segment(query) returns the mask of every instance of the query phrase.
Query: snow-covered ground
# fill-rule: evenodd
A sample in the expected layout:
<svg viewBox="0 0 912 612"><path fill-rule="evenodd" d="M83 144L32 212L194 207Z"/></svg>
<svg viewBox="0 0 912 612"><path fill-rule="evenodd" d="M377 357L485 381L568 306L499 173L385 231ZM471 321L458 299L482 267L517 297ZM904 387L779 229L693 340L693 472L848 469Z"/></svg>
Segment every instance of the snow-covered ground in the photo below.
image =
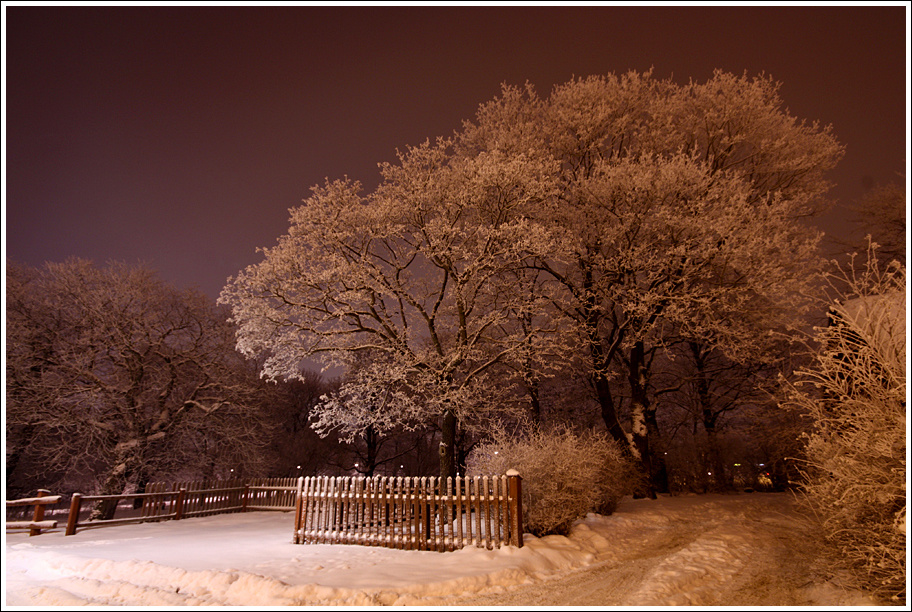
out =
<svg viewBox="0 0 912 612"><path fill-rule="evenodd" d="M624 500L612 516L591 515L577 523L570 536L525 537L525 547L494 550L467 548L451 553L403 551L350 545L293 545L293 516L285 512L257 512L83 530L67 538L60 529L31 538L25 533L6 533L4 564L4 606L178 606L391 605L756 605L875 605L865 594L840 589L827 573L814 568L818 554L787 493L663 497L658 500Z"/></svg>

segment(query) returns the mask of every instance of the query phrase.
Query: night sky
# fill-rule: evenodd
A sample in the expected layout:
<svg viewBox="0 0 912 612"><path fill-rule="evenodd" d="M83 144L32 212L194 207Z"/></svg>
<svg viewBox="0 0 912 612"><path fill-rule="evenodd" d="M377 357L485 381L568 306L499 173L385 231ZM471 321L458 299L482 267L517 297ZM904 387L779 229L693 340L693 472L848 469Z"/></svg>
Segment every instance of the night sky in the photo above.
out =
<svg viewBox="0 0 912 612"><path fill-rule="evenodd" d="M848 152L832 176L838 187L830 195L843 204L854 202L872 184L906 180L908 7L900 3L889 6L633 7L611 6L443 6L106 7L4 6L5 82L5 250L8 259L35 265L79 255L101 264L110 260L146 263L178 286L194 286L215 298L230 275L259 260L256 247L271 246L288 228L288 210L308 196L313 185L348 175L373 188L379 179L377 162L394 160L396 149L454 132L484 102L499 94L501 83L533 83L541 94L574 77L653 68L656 77L704 81L716 67L738 74L766 72L783 83L781 95L793 115L831 125ZM823 228L834 231L843 212L825 218Z"/></svg>

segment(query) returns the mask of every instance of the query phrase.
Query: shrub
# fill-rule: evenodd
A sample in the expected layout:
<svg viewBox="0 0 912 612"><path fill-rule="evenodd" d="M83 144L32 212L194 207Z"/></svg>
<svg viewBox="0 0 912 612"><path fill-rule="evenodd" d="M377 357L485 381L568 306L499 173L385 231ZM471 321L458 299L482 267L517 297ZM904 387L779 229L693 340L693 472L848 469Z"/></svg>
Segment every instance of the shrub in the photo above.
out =
<svg viewBox="0 0 912 612"><path fill-rule="evenodd" d="M589 431L578 433L566 428L547 430L534 428L524 436L512 436L502 431L497 432L491 440L478 446L469 457L467 466L470 474L504 473L509 469L516 469L522 477L523 520L526 531L536 536L552 534L567 535L575 519L584 517L589 511L609 514L615 510L618 500L630 492L634 471L629 461L625 459L617 445L605 435Z"/></svg>
<svg viewBox="0 0 912 612"><path fill-rule="evenodd" d="M813 366L799 374L803 379L796 385L788 385L791 405L809 413L815 425L807 437L806 502L822 522L827 539L858 578L859 585L888 601L905 600L906 496L905 269L895 263L882 272L873 260L859 277L847 275L849 289L831 310L832 325L817 330L818 348Z"/></svg>

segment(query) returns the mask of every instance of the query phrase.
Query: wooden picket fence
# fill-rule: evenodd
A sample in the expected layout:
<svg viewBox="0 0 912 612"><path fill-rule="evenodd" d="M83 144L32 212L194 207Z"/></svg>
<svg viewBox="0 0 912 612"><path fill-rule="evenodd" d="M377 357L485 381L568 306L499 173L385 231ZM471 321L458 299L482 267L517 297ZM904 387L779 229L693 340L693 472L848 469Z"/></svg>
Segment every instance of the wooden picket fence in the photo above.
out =
<svg viewBox="0 0 912 612"><path fill-rule="evenodd" d="M521 477L514 475L449 478L445 481L434 477L309 477L300 481L295 526L294 543L357 544L411 550L451 551L472 545L489 549L509 545L522 547Z"/></svg>

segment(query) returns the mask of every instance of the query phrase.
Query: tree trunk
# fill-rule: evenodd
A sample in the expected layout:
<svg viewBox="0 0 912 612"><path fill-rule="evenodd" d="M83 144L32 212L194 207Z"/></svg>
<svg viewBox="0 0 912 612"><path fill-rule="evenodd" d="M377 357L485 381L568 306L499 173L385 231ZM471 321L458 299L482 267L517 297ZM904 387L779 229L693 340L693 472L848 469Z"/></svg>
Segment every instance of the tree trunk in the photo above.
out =
<svg viewBox="0 0 912 612"><path fill-rule="evenodd" d="M656 499L656 487L653 481L653 471L649 446L649 434L647 424L647 412L649 408L649 401L647 391L645 361L645 349L642 341L637 341L630 351L628 378L631 396L632 441L640 463L641 471L646 480L646 484L644 494L651 499Z"/></svg>
<svg viewBox="0 0 912 612"><path fill-rule="evenodd" d="M656 493L669 493L669 479L665 457L664 446L662 444L656 416L657 411L655 406L649 405L645 412L647 435L649 441L650 463L650 479L653 484Z"/></svg>
<svg viewBox="0 0 912 612"><path fill-rule="evenodd" d="M131 471L129 464L133 461L133 457L128 451L123 453L117 453L114 464L110 470L101 489L100 495L118 495L123 493L126 487L128 475ZM119 499L109 499L98 501L90 514L89 520L108 520L113 518Z"/></svg>
<svg viewBox="0 0 912 612"><path fill-rule="evenodd" d="M594 375L594 384L600 408L601 416L611 437L617 442L620 447L628 456L633 457L631 442L620 423L611 392L609 382L603 371L597 371Z"/></svg>
<svg viewBox="0 0 912 612"><path fill-rule="evenodd" d="M442 416L441 433L441 440L439 448L440 464L440 477L444 480L449 477L455 479L456 475L456 460L455 456L456 446L456 441L457 419L455 413L451 410L447 408Z"/></svg>
<svg viewBox="0 0 912 612"><path fill-rule="evenodd" d="M364 464L363 469L357 470L367 478L373 477L376 468L379 451L379 438L373 426L371 425L366 428L365 435L366 455L364 459Z"/></svg>
<svg viewBox="0 0 912 612"><path fill-rule="evenodd" d="M706 368L706 356L701 346L695 342L690 343L696 369L696 384L698 400L702 418L702 422L707 438L707 459L704 471L709 478L708 483L710 489L718 491L729 490L733 488L733 484L724 465L718 438L716 424L719 416L713 409Z"/></svg>
<svg viewBox="0 0 912 612"><path fill-rule="evenodd" d="M539 388L539 384L537 378L528 384L528 388L530 408L532 421L537 424L540 424L542 420L541 407Z"/></svg>

